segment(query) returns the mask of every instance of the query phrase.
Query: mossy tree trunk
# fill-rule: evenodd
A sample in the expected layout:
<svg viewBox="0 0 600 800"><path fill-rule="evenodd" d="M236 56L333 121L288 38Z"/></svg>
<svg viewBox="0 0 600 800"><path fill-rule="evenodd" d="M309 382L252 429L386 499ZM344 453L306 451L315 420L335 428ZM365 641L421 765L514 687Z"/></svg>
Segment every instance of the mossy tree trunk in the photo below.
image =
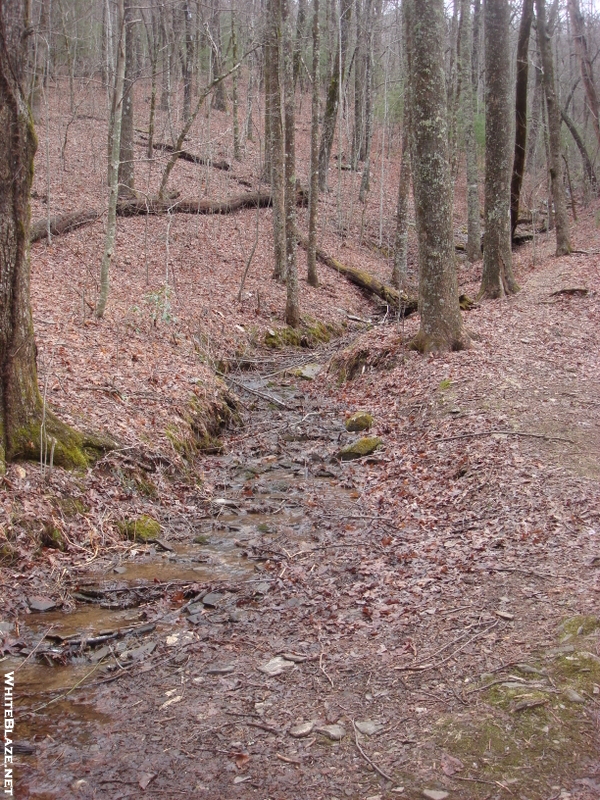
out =
<svg viewBox="0 0 600 800"><path fill-rule="evenodd" d="M84 465L88 462L87 447L101 446L100 441L92 442L62 423L45 408L38 387L33 326L30 298L29 229L30 212L29 205L36 140L32 119L26 102L23 83L29 23L27 16L28 4L23 0L0 0L0 129L4 133L0 138L0 469L4 469L6 462L18 458L39 459L46 451L55 463L69 466Z"/></svg>
<svg viewBox="0 0 600 800"><path fill-rule="evenodd" d="M411 116L414 140L413 151L413 186L419 247L419 266L420 270L419 291L420 329L412 344L413 348L423 352L458 350L469 346L470 341L463 328L460 310L455 262L452 220L452 191L448 150L447 103L444 67L444 0L406 0L411 47L408 55L412 99Z"/></svg>
<svg viewBox="0 0 600 800"><path fill-rule="evenodd" d="M133 0L124 0L125 47L125 67L122 96L122 108L120 130L118 176L118 197L130 196L134 190L134 81L135 59L134 44L136 11L133 4Z"/></svg>
<svg viewBox="0 0 600 800"><path fill-rule="evenodd" d="M561 131L561 116L556 94L554 63L551 43L551 39L546 21L546 11L545 0L535 0L537 16L537 35L543 69L542 78L546 100L548 123L549 145L549 164L556 235L556 256L570 254L571 248L567 208L563 178L560 135Z"/></svg>
<svg viewBox="0 0 600 800"><path fill-rule="evenodd" d="M510 14L509 0L486 0L484 7L485 67L486 80L485 87L485 152L486 160L484 217L485 225L482 281L478 297L496 298L515 293L518 289L512 270L511 234L510 229L510 185L512 161L512 141L510 75L510 53L509 36Z"/></svg>

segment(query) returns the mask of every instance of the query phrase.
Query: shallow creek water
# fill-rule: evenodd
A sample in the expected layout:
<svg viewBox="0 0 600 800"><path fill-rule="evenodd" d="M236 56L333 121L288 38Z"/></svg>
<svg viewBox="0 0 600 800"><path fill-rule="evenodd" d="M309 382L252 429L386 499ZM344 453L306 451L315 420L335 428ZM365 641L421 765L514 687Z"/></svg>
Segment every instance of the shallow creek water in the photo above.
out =
<svg viewBox="0 0 600 800"><path fill-rule="evenodd" d="M229 454L212 460L219 479L209 514L184 535L176 530L172 538L166 524L158 544L133 546L116 561L88 575L81 576L71 593L77 604L70 612L55 610L28 615L17 632L29 649L29 657L4 659L3 671L15 669L19 723L16 741L37 742L67 726L73 747L85 741L90 731L110 719L98 706L94 687L112 679L117 671L133 664L142 671L157 644L168 637L174 622L189 604L178 586L250 582L268 588L270 575L261 570L261 553L304 549L317 539L314 523L305 515L306 504L325 506L340 514L351 514L356 495L341 486L339 467L331 464L328 455L343 429L340 422L325 422L320 412L307 413L304 404L278 417L278 423L262 437L262 446L246 454ZM200 615L221 612L211 602L203 608L201 590L191 602L201 607ZM286 402L294 401L295 394L288 390ZM327 457L315 456L315 444ZM87 685L85 691L76 691L81 684Z"/></svg>

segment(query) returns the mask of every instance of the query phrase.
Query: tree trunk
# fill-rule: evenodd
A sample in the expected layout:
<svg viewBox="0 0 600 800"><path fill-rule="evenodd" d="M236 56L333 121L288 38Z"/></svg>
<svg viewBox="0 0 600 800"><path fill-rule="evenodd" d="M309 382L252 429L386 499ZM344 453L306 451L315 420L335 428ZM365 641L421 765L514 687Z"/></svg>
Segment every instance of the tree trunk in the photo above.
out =
<svg viewBox="0 0 600 800"><path fill-rule="evenodd" d="M593 164L584 142L575 124L568 114L566 109L562 109L561 116L563 121L569 130L577 146L581 156L584 170L585 177L593 194L598 197L598 183L597 178Z"/></svg>
<svg viewBox="0 0 600 800"><path fill-rule="evenodd" d="M454 251L452 209L452 191L448 153L448 138L445 77L444 72L444 0L419 0L417 13L416 0L406 0L411 44L409 56L412 99L411 118L414 135L413 160L414 189L420 272L419 291L420 329L411 346L421 352L459 350L469 346L470 341L463 329L459 303Z"/></svg>
<svg viewBox="0 0 600 800"><path fill-rule="evenodd" d="M411 161L410 150L411 126L410 111L412 102L410 94L410 83L407 76L409 64L408 63L407 52L409 48L409 34L406 15L404 12L402 21L404 48L403 70L404 74L404 107L402 125L402 146L397 209L394 254L394 261L391 279L391 284L397 288L404 287L407 279L408 263L408 212L411 178ZM407 10L404 6L403 11Z"/></svg>
<svg viewBox="0 0 600 800"><path fill-rule="evenodd" d="M509 0L486 0L484 8L485 64L485 105L486 109L485 132L486 171L485 178L485 227L482 281L478 297L496 298L519 291L513 276L510 223L510 184L512 153L510 93L510 54L509 37L510 15Z"/></svg>
<svg viewBox="0 0 600 800"><path fill-rule="evenodd" d="M478 261L481 257L481 236L478 161L474 119L477 85L473 80L472 68L473 56L473 29L471 17L470 0L462 0L461 11L461 23L462 33L460 42L459 63L460 76L462 88L462 102L467 185L467 257L470 262Z"/></svg>
<svg viewBox="0 0 600 800"><path fill-rule="evenodd" d="M212 73L213 78L221 74L223 70L221 19L221 14L219 6L219 0L213 0L213 9L210 32L211 38L213 68ZM225 112L227 108L226 96L224 83L217 84L212 103L213 108L219 111Z"/></svg>
<svg viewBox="0 0 600 800"><path fill-rule="evenodd" d="M111 263L114 252L116 233L116 217L118 197L118 183L121 128L126 54L125 50L126 28L124 21L124 9L123 0L119 1L119 19L120 31L115 82L112 101L111 128L109 139L111 146L111 151L108 166L108 176L109 196L104 249L101 265L100 278L100 292L95 312L97 317L102 318L104 314L108 298L110 283L109 276Z"/></svg>
<svg viewBox="0 0 600 800"><path fill-rule="evenodd" d="M183 78L183 117L185 122L191 115L192 91L192 75L194 59L194 42L192 34L192 15L189 0L183 0L183 5L182 9L184 24L185 47L183 55L183 62L182 66Z"/></svg>
<svg viewBox="0 0 600 800"><path fill-rule="evenodd" d="M321 192L326 190L328 167L334 138L339 102L340 91L344 77L352 4L352 0L341 0L337 51L328 88L325 111L322 128L322 133L319 156L319 188Z"/></svg>
<svg viewBox="0 0 600 800"><path fill-rule="evenodd" d="M134 45L135 23L134 19L137 12L133 4L133 0L124 0L125 50L125 69L123 87L120 144L118 171L118 195L122 197L132 194L134 190L134 79L135 60Z"/></svg>
<svg viewBox="0 0 600 800"><path fill-rule="evenodd" d="M282 0L283 81L284 95L285 151L285 231L286 253L286 285L287 291L285 320L287 325L295 329L300 323L300 312L298 288L296 232L296 181L295 158L295 101L292 21L290 10L290 0Z"/></svg>
<svg viewBox="0 0 600 800"><path fill-rule="evenodd" d="M270 150L271 182L273 201L274 278L280 280L285 279L286 269L285 201L285 175L284 132L281 61L283 57L281 45L281 0L269 0L268 12L269 28L269 43L267 51L269 60L265 67L268 78L270 114L269 128Z"/></svg>
<svg viewBox="0 0 600 800"><path fill-rule="evenodd" d="M65 466L87 466L92 449L102 449L100 441L84 437L61 422L46 408L39 391L37 379L36 354L30 298L29 230L30 213L29 204L36 140L30 113L26 102L23 83L29 21L27 17L28 4L22 0L1 0L0 5L0 128L4 134L0 138L0 470L4 470L7 461L20 458L37 459Z"/></svg>
<svg viewBox="0 0 600 800"><path fill-rule="evenodd" d="M319 192L318 185L318 157L319 109L320 103L319 80L320 42L319 11L319 0L313 0L313 52L312 75L311 141L310 160L310 188L308 234L307 263L307 276L308 284L314 287L318 287L318 277L316 263L318 201Z"/></svg>
<svg viewBox="0 0 600 800"><path fill-rule="evenodd" d="M600 123L599 114L600 106L595 86L592 62L589 55L586 36L584 19L579 6L579 0L568 0L568 8L571 21L575 45L580 64L581 73L588 103L588 107L591 114L593 127L598 142L600 145Z"/></svg>
<svg viewBox="0 0 600 800"><path fill-rule="evenodd" d="M527 135L527 105L529 56L528 56L530 33L533 17L533 0L524 0L518 38L517 54L515 106L515 141L514 156L511 186L511 204L510 208L511 220L511 241L518 223L519 213L519 201L525 166Z"/></svg>
<svg viewBox="0 0 600 800"><path fill-rule="evenodd" d="M556 232L556 256L569 254L571 250L568 218L563 177L560 134L561 124L560 110L556 96L553 56L550 37L547 29L545 0L535 0L537 15L537 26L538 44L540 49L543 72L542 78L545 92L548 117L550 173Z"/></svg>
<svg viewBox="0 0 600 800"><path fill-rule="evenodd" d="M235 160L241 161L241 150L239 120L239 72L237 71L233 74L232 91L232 104L233 126L233 154ZM231 30L231 34L232 56L235 64L237 62L238 54L237 45L236 22L234 15L232 11Z"/></svg>

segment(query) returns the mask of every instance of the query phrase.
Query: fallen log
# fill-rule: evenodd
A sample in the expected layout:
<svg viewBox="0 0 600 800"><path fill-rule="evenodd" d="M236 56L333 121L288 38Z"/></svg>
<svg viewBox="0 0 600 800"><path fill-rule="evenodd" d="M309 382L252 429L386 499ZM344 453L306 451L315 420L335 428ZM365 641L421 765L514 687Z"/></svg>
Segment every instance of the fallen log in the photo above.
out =
<svg viewBox="0 0 600 800"><path fill-rule="evenodd" d="M212 214L229 214L243 209L268 207L272 205L272 194L265 192L246 193L221 201L185 199L132 198L119 201L117 205L117 215L124 217L178 213L203 215ZM101 216L101 212L90 210L54 216L50 220L50 234L57 236L93 222ZM47 237L48 219L41 219L32 224L30 230L30 241L34 242L42 240ZM306 205L308 197L307 191L300 189L297 194L298 205Z"/></svg>
<svg viewBox="0 0 600 800"><path fill-rule="evenodd" d="M98 211L88 210L58 215L53 217L39 220L32 224L30 228L30 241L35 242L47 238L49 228L51 236L58 236L64 234L95 221L100 215Z"/></svg>
<svg viewBox="0 0 600 800"><path fill-rule="evenodd" d="M394 288L383 283L373 276L366 272L343 264L327 254L317 247L316 254L317 260L342 275L353 284L366 291L377 296L393 308L399 310L402 316L407 316L414 313L418 310L418 302L416 298L400 292ZM304 249L308 250L308 240L297 233L298 244Z"/></svg>

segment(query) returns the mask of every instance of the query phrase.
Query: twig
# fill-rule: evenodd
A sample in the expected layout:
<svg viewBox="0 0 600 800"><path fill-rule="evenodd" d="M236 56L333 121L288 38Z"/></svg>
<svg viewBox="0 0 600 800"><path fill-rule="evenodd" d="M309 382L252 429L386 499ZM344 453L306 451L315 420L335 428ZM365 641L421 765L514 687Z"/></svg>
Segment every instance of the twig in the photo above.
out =
<svg viewBox="0 0 600 800"><path fill-rule="evenodd" d="M441 439L433 440L436 442L447 442L460 439L484 437L491 435L507 435L518 436L526 438L535 438L550 441L558 441L575 444L573 440L562 437L557 437L519 431L495 429L491 429L486 431L461 434Z"/></svg>
<svg viewBox="0 0 600 800"><path fill-rule="evenodd" d="M334 683L332 679L328 674L323 666L323 657L324 653L322 651L319 658L319 666L320 670L325 676L329 682L331 686L332 689L335 688Z"/></svg>
<svg viewBox="0 0 600 800"><path fill-rule="evenodd" d="M406 666L398 666L394 668L397 671L424 671L430 669L437 669L460 652L467 646L478 638L488 633L498 625L498 621L495 622L482 631L470 638L448 656L440 661L436 663L418 664L414 664Z"/></svg>
<svg viewBox="0 0 600 800"><path fill-rule="evenodd" d="M261 392L248 386L242 382L237 380L230 375L221 372L217 370L216 373L217 374L235 385L248 392L288 410L289 410L289 406L284 402L273 396L263 392Z"/></svg>
<svg viewBox="0 0 600 800"><path fill-rule="evenodd" d="M393 778L385 772L374 762L367 755L361 746L358 740L358 732L354 720L352 720L356 746L360 753L370 766L385 779L388 781L393 782Z"/></svg>
<svg viewBox="0 0 600 800"><path fill-rule="evenodd" d="M16 672L24 666L27 662L36 652L41 645L51 632L54 629L55 625L51 625L28 655L26 657L15 669L14 672Z"/></svg>

